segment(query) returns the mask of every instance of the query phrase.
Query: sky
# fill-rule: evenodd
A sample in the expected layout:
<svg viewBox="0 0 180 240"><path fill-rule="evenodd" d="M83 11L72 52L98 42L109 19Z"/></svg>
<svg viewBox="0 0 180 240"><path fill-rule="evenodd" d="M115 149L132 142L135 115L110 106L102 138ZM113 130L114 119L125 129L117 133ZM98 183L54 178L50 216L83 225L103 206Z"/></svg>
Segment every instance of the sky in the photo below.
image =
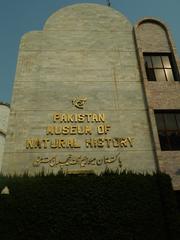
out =
<svg viewBox="0 0 180 240"><path fill-rule="evenodd" d="M91 0L87 1L75 0L0 0L0 102L11 103L11 98L15 76L17 59L20 40L24 33L34 30L41 30L48 17L58 10L68 5L82 3L93 3L106 5L107 0ZM154 17L166 23L170 29L177 48L178 54L180 57L180 0L111 0L111 7L121 12L130 20L133 25L142 18L147 17Z"/></svg>

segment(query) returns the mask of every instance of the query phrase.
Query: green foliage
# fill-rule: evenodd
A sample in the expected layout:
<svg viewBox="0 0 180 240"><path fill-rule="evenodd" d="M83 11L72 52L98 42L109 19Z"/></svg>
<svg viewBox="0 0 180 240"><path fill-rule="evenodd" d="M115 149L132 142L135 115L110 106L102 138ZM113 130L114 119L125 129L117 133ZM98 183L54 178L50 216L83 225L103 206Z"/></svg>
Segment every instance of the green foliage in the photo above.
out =
<svg viewBox="0 0 180 240"><path fill-rule="evenodd" d="M0 192L6 185L10 190L10 195L0 195L0 239L3 240L34 240L38 239L49 240L69 240L73 239L84 240L150 240L164 240L168 239L175 240L179 239L180 234L179 229L176 203L169 176L162 174L156 174L152 175L144 174L135 174L131 172L118 172L114 173L108 170L100 176L94 175L68 175L64 176L61 172L55 176L52 174L46 176L42 173L37 176L31 177L26 174L22 176L0 176Z"/></svg>

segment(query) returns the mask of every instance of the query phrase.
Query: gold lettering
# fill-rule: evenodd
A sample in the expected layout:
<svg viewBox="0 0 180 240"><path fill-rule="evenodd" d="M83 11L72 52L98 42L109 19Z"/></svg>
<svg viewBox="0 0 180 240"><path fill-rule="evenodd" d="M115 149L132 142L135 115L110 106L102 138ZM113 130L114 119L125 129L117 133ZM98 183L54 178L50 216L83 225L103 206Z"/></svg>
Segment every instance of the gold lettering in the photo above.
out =
<svg viewBox="0 0 180 240"><path fill-rule="evenodd" d="M96 162L97 166L101 166L103 163L103 159L97 159Z"/></svg>
<svg viewBox="0 0 180 240"><path fill-rule="evenodd" d="M49 134L53 135L54 133L54 127L50 125L50 126L47 127L46 131L46 135L50 135Z"/></svg>
<svg viewBox="0 0 180 240"><path fill-rule="evenodd" d="M37 138L36 143L37 148L41 149L41 142L39 138L38 140Z"/></svg>
<svg viewBox="0 0 180 240"><path fill-rule="evenodd" d="M97 140L95 139L90 138L92 139L87 139L85 140L86 148L89 148L89 145L92 149L93 147L96 148L97 144Z"/></svg>
<svg viewBox="0 0 180 240"><path fill-rule="evenodd" d="M63 113L65 114L58 113L54 113L53 116L53 121L54 123L58 122L58 121L62 123L62 122L67 123L75 123L79 122L81 123L86 121L87 123L92 122L92 123L97 122L95 123L101 122L105 122L105 115L104 113L100 113L96 114L97 113L78 114L69 114Z"/></svg>
<svg viewBox="0 0 180 240"><path fill-rule="evenodd" d="M47 144L48 146L49 139L43 139L42 141L44 145L44 149L47 149Z"/></svg>
<svg viewBox="0 0 180 240"><path fill-rule="evenodd" d="M72 122L73 124L74 120L73 114L67 114L67 120L68 122Z"/></svg>
<svg viewBox="0 0 180 240"><path fill-rule="evenodd" d="M61 167L65 167L74 165L78 165L81 167L85 167L88 165L95 165L100 166L105 164L105 165L114 163L115 162L119 165L120 169L122 167L122 163L120 157L120 153L116 154L118 155L110 156L103 156L100 158L93 158L85 156L81 156L76 157L70 154L68 156L65 160L58 159L56 155L51 157L40 157L38 156L33 162L33 166L35 167L39 167L41 163L42 164L47 164L51 167L55 167L59 165Z"/></svg>
<svg viewBox="0 0 180 240"><path fill-rule="evenodd" d="M99 125L98 127L97 125L97 130L98 134L104 134L104 125Z"/></svg>
<svg viewBox="0 0 180 240"><path fill-rule="evenodd" d="M106 141L108 149L109 147L110 149L110 143L112 139L108 138L103 139Z"/></svg>
<svg viewBox="0 0 180 240"><path fill-rule="evenodd" d="M99 114L99 122L105 122L105 114L103 113L104 114Z"/></svg>
<svg viewBox="0 0 180 240"><path fill-rule="evenodd" d="M114 138L113 140L112 138L113 147L119 147L119 145L118 138Z"/></svg>
<svg viewBox="0 0 180 240"><path fill-rule="evenodd" d="M74 122L77 123L78 121L77 114L75 114L74 117Z"/></svg>
<svg viewBox="0 0 180 240"><path fill-rule="evenodd" d="M111 127L110 125L104 125L104 133L107 134Z"/></svg>
<svg viewBox="0 0 180 240"><path fill-rule="evenodd" d="M61 133L61 127L59 126L54 126L54 131L55 135L60 135Z"/></svg>
<svg viewBox="0 0 180 240"><path fill-rule="evenodd" d="M91 135L92 134L92 130L91 126L87 125L86 126L82 126L78 125L70 126L65 125L65 126L56 125L52 126L54 125L49 125L46 129L46 135L62 135L60 134L66 135L70 134L71 135L75 135L77 134L82 135L84 134L89 135L87 134Z"/></svg>
<svg viewBox="0 0 180 240"><path fill-rule="evenodd" d="M26 149L30 149L28 148L33 149L34 145L34 143L33 139L29 139L31 140L26 140Z"/></svg>
<svg viewBox="0 0 180 240"><path fill-rule="evenodd" d="M85 126L85 132L86 136L87 134L91 135L92 134L92 130L91 126Z"/></svg>
<svg viewBox="0 0 180 240"><path fill-rule="evenodd" d="M125 138L120 138L119 141L121 147L127 147L127 139Z"/></svg>
<svg viewBox="0 0 180 240"><path fill-rule="evenodd" d="M133 143L132 142L134 138L128 137L127 139L128 143L129 141L130 147L133 147Z"/></svg>
<svg viewBox="0 0 180 240"><path fill-rule="evenodd" d="M74 139L67 139L66 147L69 148L73 148L74 146Z"/></svg>
<svg viewBox="0 0 180 240"><path fill-rule="evenodd" d="M71 126L70 131L71 136L72 135L76 135L77 131L77 127L75 126Z"/></svg>
<svg viewBox="0 0 180 240"><path fill-rule="evenodd" d="M57 147L61 148L65 148L66 146L65 140L63 139L59 139L59 146Z"/></svg>
<svg viewBox="0 0 180 240"><path fill-rule="evenodd" d="M60 114L59 113L55 113L53 116L53 122L55 122L59 120L60 120Z"/></svg>
<svg viewBox="0 0 180 240"><path fill-rule="evenodd" d="M63 126L62 129L62 134L66 135L70 132L69 131L70 126Z"/></svg>
<svg viewBox="0 0 180 240"><path fill-rule="evenodd" d="M97 146L101 148L104 147L104 139L100 138L97 140Z"/></svg>
<svg viewBox="0 0 180 240"><path fill-rule="evenodd" d="M94 113L93 115L92 113L92 122L99 122L99 120L98 115Z"/></svg>
<svg viewBox="0 0 180 240"><path fill-rule="evenodd" d="M66 124L67 120L67 115L66 114L62 114L61 117L61 122L65 122Z"/></svg>
<svg viewBox="0 0 180 240"><path fill-rule="evenodd" d="M107 134L111 127L110 125L100 125L98 126L97 127L97 133L100 134Z"/></svg>
<svg viewBox="0 0 180 240"><path fill-rule="evenodd" d="M53 140L51 140L51 142L50 147L53 148L58 148L59 144L59 140L57 139Z"/></svg>
<svg viewBox="0 0 180 240"><path fill-rule="evenodd" d="M74 148L80 148L82 146L79 145L75 139L74 140Z"/></svg>
<svg viewBox="0 0 180 240"><path fill-rule="evenodd" d="M86 114L87 118L87 121L89 124L92 114Z"/></svg>
<svg viewBox="0 0 180 240"><path fill-rule="evenodd" d="M83 126L77 126L77 132L79 135L83 135L85 132L86 125L85 127Z"/></svg>
<svg viewBox="0 0 180 240"><path fill-rule="evenodd" d="M83 114L78 114L78 122L84 122L85 118L85 115Z"/></svg>

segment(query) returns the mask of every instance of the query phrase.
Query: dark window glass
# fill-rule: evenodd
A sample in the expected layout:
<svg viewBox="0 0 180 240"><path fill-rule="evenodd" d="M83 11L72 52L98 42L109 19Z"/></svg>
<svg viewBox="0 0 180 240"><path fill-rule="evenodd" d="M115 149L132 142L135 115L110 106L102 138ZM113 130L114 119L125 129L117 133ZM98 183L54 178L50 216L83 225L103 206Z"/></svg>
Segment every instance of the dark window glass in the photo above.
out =
<svg viewBox="0 0 180 240"><path fill-rule="evenodd" d="M180 114L176 114L176 119L179 130L180 128Z"/></svg>
<svg viewBox="0 0 180 240"><path fill-rule="evenodd" d="M159 138L161 149L162 150L170 151L175 150L180 150L180 111L176 111L178 110L174 111L155 111L155 115Z"/></svg>
<svg viewBox="0 0 180 240"><path fill-rule="evenodd" d="M166 129L172 130L176 130L177 129L177 125L175 117L175 114L171 113L165 113L164 116Z"/></svg>
<svg viewBox="0 0 180 240"><path fill-rule="evenodd" d="M152 68L153 66L152 67L151 57L149 56L145 56L145 64L146 64L148 68Z"/></svg>
<svg viewBox="0 0 180 240"><path fill-rule="evenodd" d="M160 112L159 114L156 114L156 120L157 126L159 130L164 130L165 129L165 125L163 116Z"/></svg>
<svg viewBox="0 0 180 240"><path fill-rule="evenodd" d="M159 138L162 151L163 150L169 150L168 138L167 137L165 133L163 132L159 132Z"/></svg>
<svg viewBox="0 0 180 240"><path fill-rule="evenodd" d="M180 134L178 132L174 131L171 131L167 133L169 141L170 141L171 148L172 150L176 150L179 149L180 151Z"/></svg>
<svg viewBox="0 0 180 240"><path fill-rule="evenodd" d="M144 55L144 59L147 77L148 81L179 81L179 75L177 67L175 63L175 61L173 61L172 55L169 53L158 53L160 54L154 53L145 53Z"/></svg>
<svg viewBox="0 0 180 240"><path fill-rule="evenodd" d="M151 81L156 81L155 73L153 69L149 68L147 69L146 70L147 74L148 72L148 80Z"/></svg>
<svg viewBox="0 0 180 240"><path fill-rule="evenodd" d="M161 62L161 57L159 56L152 56L153 67L156 68L163 68L162 61Z"/></svg>

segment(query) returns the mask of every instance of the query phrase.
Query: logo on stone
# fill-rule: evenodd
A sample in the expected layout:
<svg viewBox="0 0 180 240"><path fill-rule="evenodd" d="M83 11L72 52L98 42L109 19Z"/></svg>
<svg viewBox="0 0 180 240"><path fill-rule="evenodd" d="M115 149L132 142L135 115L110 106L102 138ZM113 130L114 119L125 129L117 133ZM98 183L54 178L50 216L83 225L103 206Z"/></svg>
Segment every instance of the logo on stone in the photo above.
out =
<svg viewBox="0 0 180 240"><path fill-rule="evenodd" d="M83 109L84 109L84 106L87 100L87 98L86 97L78 96L79 97L75 97L72 101L72 103L76 108Z"/></svg>

